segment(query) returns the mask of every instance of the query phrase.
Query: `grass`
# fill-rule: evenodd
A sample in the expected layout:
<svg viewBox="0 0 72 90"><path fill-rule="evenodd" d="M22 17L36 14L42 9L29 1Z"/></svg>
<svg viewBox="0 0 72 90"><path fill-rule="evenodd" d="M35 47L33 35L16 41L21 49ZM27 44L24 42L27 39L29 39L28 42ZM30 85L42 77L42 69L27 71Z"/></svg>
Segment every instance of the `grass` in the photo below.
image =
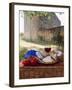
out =
<svg viewBox="0 0 72 90"><path fill-rule="evenodd" d="M25 59L24 58L24 54L28 51L26 50L28 49L24 48L19 52L19 60Z"/></svg>
<svg viewBox="0 0 72 90"><path fill-rule="evenodd" d="M41 45L55 45L56 46L64 48L62 47L64 47L63 42L60 43L60 44L57 42L53 40L49 41L41 40L37 39L39 40L33 40L35 41L31 40L27 40L23 38L22 40L29 42L30 42Z"/></svg>

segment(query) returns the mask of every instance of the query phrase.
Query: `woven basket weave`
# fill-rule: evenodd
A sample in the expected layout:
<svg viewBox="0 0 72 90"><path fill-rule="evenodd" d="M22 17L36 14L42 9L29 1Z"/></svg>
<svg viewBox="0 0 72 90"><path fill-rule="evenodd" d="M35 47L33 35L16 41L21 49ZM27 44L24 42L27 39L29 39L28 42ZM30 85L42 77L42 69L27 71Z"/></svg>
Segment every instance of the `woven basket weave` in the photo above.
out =
<svg viewBox="0 0 72 90"><path fill-rule="evenodd" d="M52 65L48 65L44 66L46 65L38 66L29 66L21 67L19 70L19 77L20 79L24 79L37 78L43 78L56 77L63 77L64 75L64 63L62 62L60 63L59 63Z"/></svg>

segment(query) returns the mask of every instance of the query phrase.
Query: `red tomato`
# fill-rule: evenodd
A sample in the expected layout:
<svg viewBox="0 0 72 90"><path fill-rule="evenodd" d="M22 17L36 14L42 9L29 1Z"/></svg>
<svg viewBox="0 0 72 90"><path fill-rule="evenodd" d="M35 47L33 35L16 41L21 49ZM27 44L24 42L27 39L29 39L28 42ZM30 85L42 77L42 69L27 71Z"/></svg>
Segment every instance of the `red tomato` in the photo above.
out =
<svg viewBox="0 0 72 90"><path fill-rule="evenodd" d="M38 63L39 61L37 57L29 57L28 59L24 60L23 59L20 63L20 67L29 66L35 66L40 64Z"/></svg>
<svg viewBox="0 0 72 90"><path fill-rule="evenodd" d="M35 57L30 57L29 60L30 61L32 66L37 65L38 65L38 59Z"/></svg>
<svg viewBox="0 0 72 90"><path fill-rule="evenodd" d="M30 66L31 65L30 61L26 59L27 60L25 60L21 63L25 66Z"/></svg>

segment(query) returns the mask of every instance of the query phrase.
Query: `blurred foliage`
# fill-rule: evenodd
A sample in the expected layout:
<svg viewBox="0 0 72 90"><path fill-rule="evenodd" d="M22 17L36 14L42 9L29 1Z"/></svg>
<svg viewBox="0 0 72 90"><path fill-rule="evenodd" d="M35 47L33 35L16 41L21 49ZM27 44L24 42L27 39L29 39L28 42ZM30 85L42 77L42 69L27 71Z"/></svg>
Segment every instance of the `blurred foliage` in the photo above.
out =
<svg viewBox="0 0 72 90"><path fill-rule="evenodd" d="M26 48L22 49L19 53L19 60L20 60L24 59L24 55L27 51L27 49Z"/></svg>
<svg viewBox="0 0 72 90"><path fill-rule="evenodd" d="M38 11L24 11L25 14L31 18L34 16L47 16L48 18L49 19L54 16L55 16L55 13L54 12L50 12Z"/></svg>

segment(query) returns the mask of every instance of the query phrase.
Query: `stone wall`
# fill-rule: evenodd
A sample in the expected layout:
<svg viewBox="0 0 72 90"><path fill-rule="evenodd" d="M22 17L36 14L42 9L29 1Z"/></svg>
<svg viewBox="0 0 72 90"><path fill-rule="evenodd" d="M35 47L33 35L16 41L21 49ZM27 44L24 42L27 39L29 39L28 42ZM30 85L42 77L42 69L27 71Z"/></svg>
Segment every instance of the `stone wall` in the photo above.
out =
<svg viewBox="0 0 72 90"><path fill-rule="evenodd" d="M24 19L24 39L28 40L32 40L32 41L37 39L37 33L39 30L39 17L35 16L31 18L26 15L23 16L25 16Z"/></svg>
<svg viewBox="0 0 72 90"><path fill-rule="evenodd" d="M55 16L50 19L52 20L48 20L47 17L44 17L34 16L31 18L25 14L24 15L24 38L25 40L34 41L38 41L40 38L42 40L43 38L43 41L49 41L53 38L54 32L57 32L59 30L62 36L64 37L64 27L59 25L62 24L60 22L56 16L55 14Z"/></svg>
<svg viewBox="0 0 72 90"><path fill-rule="evenodd" d="M56 27L48 29L42 29L38 31L38 36L43 37L44 40L47 41L51 41L54 36L54 32L55 33L59 31L60 31L60 35L61 35L63 39L64 37L64 26L59 26L61 27Z"/></svg>

